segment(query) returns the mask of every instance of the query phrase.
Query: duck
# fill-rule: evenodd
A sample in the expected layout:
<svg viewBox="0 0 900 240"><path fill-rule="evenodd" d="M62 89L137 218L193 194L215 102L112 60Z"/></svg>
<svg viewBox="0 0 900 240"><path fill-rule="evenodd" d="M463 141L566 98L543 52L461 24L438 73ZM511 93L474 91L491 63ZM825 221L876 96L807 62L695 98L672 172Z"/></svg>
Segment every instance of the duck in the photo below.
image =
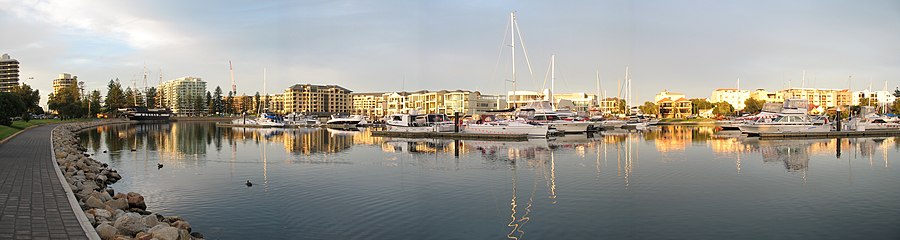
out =
<svg viewBox="0 0 900 240"><path fill-rule="evenodd" d="M164 165L162 163L158 163L157 165L158 169L161 169Z"/></svg>
<svg viewBox="0 0 900 240"><path fill-rule="evenodd" d="M247 187L252 187L253 184L249 181L251 180L247 180L245 184L246 184Z"/></svg>
<svg viewBox="0 0 900 240"><path fill-rule="evenodd" d="M107 150L104 150L103 153L107 153Z"/></svg>

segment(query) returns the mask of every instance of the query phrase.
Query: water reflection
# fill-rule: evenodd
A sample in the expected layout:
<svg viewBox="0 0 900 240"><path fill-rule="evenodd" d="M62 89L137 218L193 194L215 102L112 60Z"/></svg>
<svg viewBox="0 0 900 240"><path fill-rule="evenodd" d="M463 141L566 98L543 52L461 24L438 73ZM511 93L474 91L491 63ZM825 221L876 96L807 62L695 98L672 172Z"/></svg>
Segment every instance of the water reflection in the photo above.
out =
<svg viewBox="0 0 900 240"><path fill-rule="evenodd" d="M821 139L799 140L761 140L709 127L662 126L649 131L618 130L511 142L462 140L386 138L372 136L369 129L344 130L312 128L288 129L226 128L209 123L188 122L167 124L125 124L104 126L82 133L81 142L93 152L109 151L107 160L131 176L121 184L125 191L140 187L180 192L160 201L184 202L178 211L187 211L199 205L209 208L245 209L263 213L252 221L274 228L266 232L288 231L293 234L309 233L311 238L364 238L370 234L374 238L398 238L435 239L422 225L439 225L449 230L426 228L453 236L453 227L480 230L464 239L499 238L589 238L593 232L581 224L596 219L615 228L627 229L629 223L640 222L644 212L659 213L656 222L665 222L689 212L727 218L728 214L718 211L733 203L745 209L754 209L756 202L775 201L771 199L756 199L741 190L749 186L763 186L775 198L835 188L833 178L815 177L839 174L841 181L863 170L876 169L862 174L889 178L890 155L900 147L896 138ZM242 234L228 219L236 219L225 211L216 211L216 216L204 220L212 226L225 226L219 236L255 237ZM804 180L824 187L802 191L778 177ZM446 223L447 219L465 219L473 221L459 226ZM261 184L248 189L242 184L248 177ZM778 219L773 216L757 216L745 212L749 219ZM567 227L578 226L576 230L555 237ZM201 219L210 212L199 212L190 219ZM156 160L166 164L160 172L155 169ZM289 238L274 233L261 238ZM631 231L611 238L629 238ZM365 208L357 208L362 201L372 203ZM679 232L673 229L657 228L660 232ZM645 238L666 238L653 235L639 235ZM671 238L691 238L687 235L672 235ZM153 170L141 173L141 165ZM857 181L857 186L876 181ZM721 221L715 220L703 225L715 225ZM203 205L216 199L228 200ZM787 208L787 214L801 208ZM708 198L710 192L723 194ZM626 225L615 225L620 218ZM857 168L862 162L869 168ZM695 209L698 204L709 209ZM705 220L695 216L692 221Z"/></svg>

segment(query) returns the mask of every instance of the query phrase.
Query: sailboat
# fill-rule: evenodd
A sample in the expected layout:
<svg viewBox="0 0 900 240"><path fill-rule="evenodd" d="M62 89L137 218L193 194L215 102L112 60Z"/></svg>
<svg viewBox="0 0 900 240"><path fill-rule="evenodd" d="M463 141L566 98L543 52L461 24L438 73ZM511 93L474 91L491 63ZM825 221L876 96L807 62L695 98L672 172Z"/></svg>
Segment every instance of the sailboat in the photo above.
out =
<svg viewBox="0 0 900 240"><path fill-rule="evenodd" d="M235 124L252 125L256 125L262 127L284 127L285 124L282 118L276 115L267 113L268 105L258 107L258 117L254 119L236 119L231 122ZM264 80L263 84L264 92L267 97L265 102L267 103L269 99L267 92L266 85L266 71L264 68ZM261 105L264 103L260 102L259 104Z"/></svg>
<svg viewBox="0 0 900 240"><path fill-rule="evenodd" d="M520 118L486 122L482 123L468 124L464 125L462 132L466 133L481 134L494 134L517 135L522 135L546 137L549 131L549 125L532 124ZM518 26L515 15L515 12L511 12L509 25L511 30L510 33L512 38L511 43L512 66L513 98L510 99L515 100L516 72L515 64L516 40ZM514 101L511 107L516 108Z"/></svg>
<svg viewBox="0 0 900 240"><path fill-rule="evenodd" d="M562 120L561 114L557 112L556 104L554 96L555 86L555 55L551 55L551 87L548 95L548 100L535 101L528 104L522 109L533 109L535 112L534 116L531 120L536 122L542 125L546 125L564 133L580 133L587 132L593 123L589 122L581 122Z"/></svg>

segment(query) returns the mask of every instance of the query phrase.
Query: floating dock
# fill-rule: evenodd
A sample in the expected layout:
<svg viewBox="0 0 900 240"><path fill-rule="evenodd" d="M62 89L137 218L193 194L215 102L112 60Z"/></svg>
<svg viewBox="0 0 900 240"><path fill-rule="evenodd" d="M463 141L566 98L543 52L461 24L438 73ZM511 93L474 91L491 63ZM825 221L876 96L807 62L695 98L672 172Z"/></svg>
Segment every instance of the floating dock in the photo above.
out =
<svg viewBox="0 0 900 240"><path fill-rule="evenodd" d="M465 133L443 132L404 132L382 131L372 131L372 136L381 137L391 137L414 138L437 138L456 139L479 140L527 140L529 135L523 134L481 134Z"/></svg>
<svg viewBox="0 0 900 240"><path fill-rule="evenodd" d="M781 133L760 133L759 135L760 139L784 139L807 138L834 138L845 137L849 138L868 137L900 137L900 130L894 129L890 130L877 130L855 131L842 131L820 132L803 132Z"/></svg>

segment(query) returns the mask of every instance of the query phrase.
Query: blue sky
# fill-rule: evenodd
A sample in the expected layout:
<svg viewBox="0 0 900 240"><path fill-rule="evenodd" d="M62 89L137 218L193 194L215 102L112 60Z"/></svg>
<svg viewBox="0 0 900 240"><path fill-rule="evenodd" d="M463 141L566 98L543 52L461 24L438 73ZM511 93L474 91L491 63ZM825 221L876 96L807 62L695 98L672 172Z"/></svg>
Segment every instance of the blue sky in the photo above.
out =
<svg viewBox="0 0 900 240"><path fill-rule="evenodd" d="M212 86L229 87L228 59L234 63L238 93L262 92L262 68L268 68L268 92L278 92L295 83L339 84L357 92L432 89L467 89L496 94L512 88L503 80L510 78L508 49L497 59L510 11L516 10L535 76L529 77L523 62L518 63L520 90L539 90L543 85L551 54L557 54L557 92L596 92L595 73L599 71L606 94L616 96L616 80L623 78L625 65L630 66L636 100L644 102L663 89L685 93L690 97L707 97L715 88L734 87L739 77L743 89L764 88L771 90L802 85L801 72L807 71L807 87L866 89L870 84L878 91L886 84L893 90L900 82L900 1L584 1L142 1L22 1L0 0L1 51L19 59L23 78L46 95L51 90L50 83L60 71L75 74L91 88L104 89L108 79L118 78L130 86L132 79L140 79L144 64L150 71L150 85L156 84L160 68L165 79L187 76L201 77Z"/></svg>

